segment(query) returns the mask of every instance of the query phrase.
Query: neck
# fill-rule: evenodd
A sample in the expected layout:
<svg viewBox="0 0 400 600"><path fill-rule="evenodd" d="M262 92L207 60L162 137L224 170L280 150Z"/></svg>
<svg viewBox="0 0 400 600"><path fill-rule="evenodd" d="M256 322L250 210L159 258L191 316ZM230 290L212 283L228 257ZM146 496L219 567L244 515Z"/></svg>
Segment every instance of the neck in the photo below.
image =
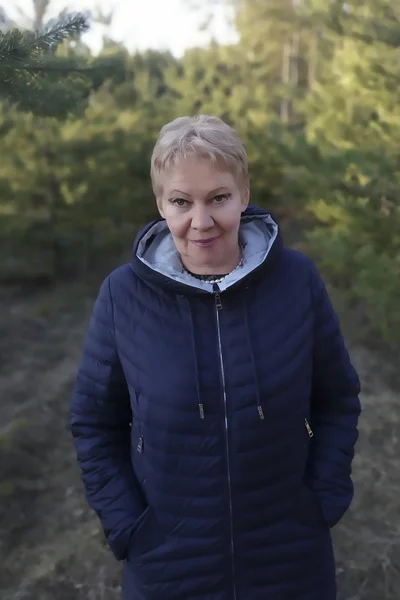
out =
<svg viewBox="0 0 400 600"><path fill-rule="evenodd" d="M192 274L199 275L209 276L216 275L226 275L230 273L238 267L242 260L243 256L243 247L239 244L236 252L233 259L231 261L222 263L217 265L203 265L205 266L192 265L181 259L183 265L186 270Z"/></svg>

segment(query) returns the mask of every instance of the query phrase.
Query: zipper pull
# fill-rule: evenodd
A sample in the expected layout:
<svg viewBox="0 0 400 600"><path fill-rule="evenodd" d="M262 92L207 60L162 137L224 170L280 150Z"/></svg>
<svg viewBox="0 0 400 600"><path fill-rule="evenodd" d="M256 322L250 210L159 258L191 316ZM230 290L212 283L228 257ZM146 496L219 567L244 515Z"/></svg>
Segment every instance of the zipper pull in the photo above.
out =
<svg viewBox="0 0 400 600"><path fill-rule="evenodd" d="M142 435L139 439L137 446L137 452L140 454L142 454L143 450L143 437Z"/></svg>
<svg viewBox="0 0 400 600"><path fill-rule="evenodd" d="M216 308L218 311L222 309L222 305L220 293L217 293L215 294Z"/></svg>
<svg viewBox="0 0 400 600"><path fill-rule="evenodd" d="M305 424L309 437L312 438L313 436L314 435L310 425L307 419L305 419Z"/></svg>
<svg viewBox="0 0 400 600"><path fill-rule="evenodd" d="M213 287L213 291L215 295L216 308L217 310L218 311L222 309L222 303L221 299L220 290L217 284L214 284Z"/></svg>

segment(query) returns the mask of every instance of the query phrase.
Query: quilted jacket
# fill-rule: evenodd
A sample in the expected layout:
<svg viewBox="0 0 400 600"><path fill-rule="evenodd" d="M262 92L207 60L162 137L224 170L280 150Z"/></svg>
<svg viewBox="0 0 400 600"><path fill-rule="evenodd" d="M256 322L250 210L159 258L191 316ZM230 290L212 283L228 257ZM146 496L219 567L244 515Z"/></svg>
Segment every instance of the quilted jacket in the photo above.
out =
<svg viewBox="0 0 400 600"><path fill-rule="evenodd" d="M123 600L332 600L336 599L335 566L330 531L347 510L353 497L351 466L357 435L359 380L349 358L327 291L314 264L304 255L284 247L275 218L263 210L250 206L243 215L239 234L244 245L245 264L218 286L196 280L183 270L164 219L149 223L136 237L132 263L117 268L103 282L93 310L72 399L71 425L88 502L97 514L114 555L123 562Z"/></svg>

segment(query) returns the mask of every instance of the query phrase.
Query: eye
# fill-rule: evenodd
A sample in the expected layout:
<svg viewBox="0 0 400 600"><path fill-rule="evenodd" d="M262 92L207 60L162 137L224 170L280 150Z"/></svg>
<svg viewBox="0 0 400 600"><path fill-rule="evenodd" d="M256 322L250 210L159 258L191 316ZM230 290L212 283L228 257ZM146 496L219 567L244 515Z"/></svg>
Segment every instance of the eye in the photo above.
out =
<svg viewBox="0 0 400 600"><path fill-rule="evenodd" d="M214 197L214 202L215 200L217 204L221 204L227 200L230 196L232 194L222 194Z"/></svg>
<svg viewBox="0 0 400 600"><path fill-rule="evenodd" d="M180 208L182 208L186 206L187 202L188 201L182 198L178 198L170 200L171 204L172 204Z"/></svg>

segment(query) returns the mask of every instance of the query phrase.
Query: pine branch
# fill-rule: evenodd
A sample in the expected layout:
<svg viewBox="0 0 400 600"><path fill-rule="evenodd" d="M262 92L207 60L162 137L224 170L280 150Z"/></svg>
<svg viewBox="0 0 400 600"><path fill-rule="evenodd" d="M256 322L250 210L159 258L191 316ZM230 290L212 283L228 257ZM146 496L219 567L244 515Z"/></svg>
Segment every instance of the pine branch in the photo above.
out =
<svg viewBox="0 0 400 600"><path fill-rule="evenodd" d="M50 21L44 30L38 33L13 29L3 34L0 34L0 69L10 66L15 66L16 63L21 63L19 66L23 68L24 61L38 59L43 53L52 51L63 40L78 34L82 33L88 29L87 17L79 13L72 13L74 14L65 15L58 21Z"/></svg>
<svg viewBox="0 0 400 600"><path fill-rule="evenodd" d="M398 83L400 83L400 75L391 71L390 71L380 64L375 64L373 68L373 72L374 72Z"/></svg>
<svg viewBox="0 0 400 600"><path fill-rule="evenodd" d="M54 56L53 52L57 45L63 40L87 29L88 25L85 17L80 14L73 14L71 15L65 15L60 21L51 23L45 28L47 29L39 34L28 31L23 32L17 29L14 29L0 35L0 86L4 83L10 82L15 78L20 79L24 74L27 75L28 70L34 68L45 68L49 56Z"/></svg>
<svg viewBox="0 0 400 600"><path fill-rule="evenodd" d="M343 37L350 37L358 39L367 44L372 44L380 42L390 47L396 48L400 47L400 35L399 20L395 18L394 13L384 19L380 18L368 18L347 13L343 13L340 17L340 20L331 18L325 21L328 27Z"/></svg>
<svg viewBox="0 0 400 600"><path fill-rule="evenodd" d="M32 97L32 106L40 105L41 85L46 79L58 77L62 74L66 74L79 71L76 60L66 61L55 56L54 51L59 43L65 39L73 37L87 30L89 25L87 19L82 13L63 14L57 21L53 20L49 22L43 30L38 33L13 29L5 33L0 33L0 99L23 104L25 108L29 108L29 97Z"/></svg>
<svg viewBox="0 0 400 600"><path fill-rule="evenodd" d="M338 182L336 189L355 197L368 198L372 201L378 202L382 201L382 198L396 205L399 205L399 188L392 185L386 187L386 189L381 189L377 186L368 186L352 185L342 182Z"/></svg>

